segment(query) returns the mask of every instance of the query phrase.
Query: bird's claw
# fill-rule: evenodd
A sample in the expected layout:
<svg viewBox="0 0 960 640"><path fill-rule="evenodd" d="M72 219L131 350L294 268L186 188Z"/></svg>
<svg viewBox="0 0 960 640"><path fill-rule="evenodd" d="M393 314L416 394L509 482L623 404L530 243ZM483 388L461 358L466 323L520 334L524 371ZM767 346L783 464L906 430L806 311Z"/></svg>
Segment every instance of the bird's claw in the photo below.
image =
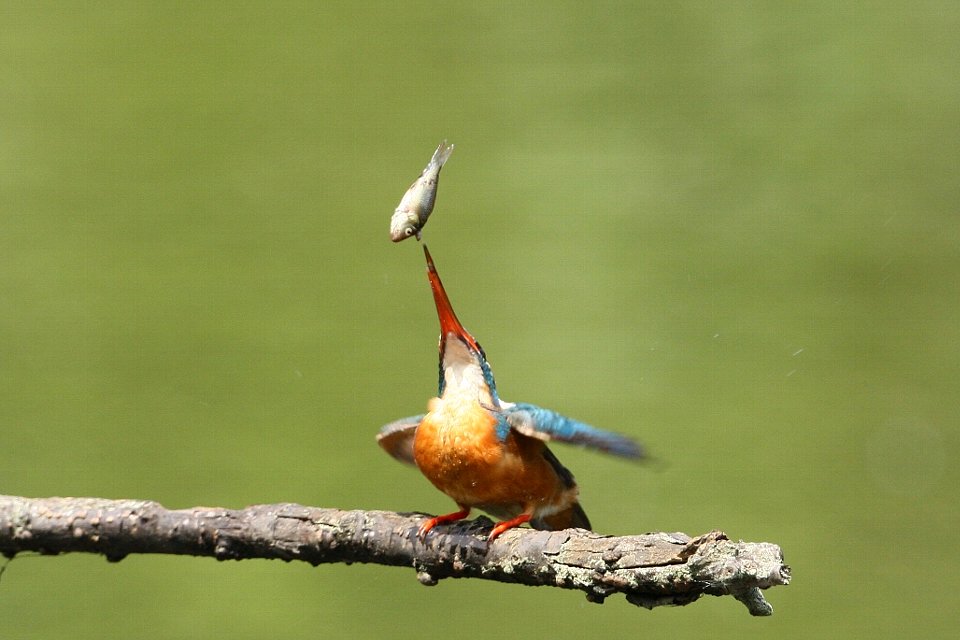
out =
<svg viewBox="0 0 960 640"><path fill-rule="evenodd" d="M467 517L470 513L470 509L462 506L460 511L448 514L436 516L428 519L420 525L417 532L417 536L422 543L430 531L438 524L444 524L461 520Z"/></svg>
<svg viewBox="0 0 960 640"><path fill-rule="evenodd" d="M487 539L488 546L495 539L507 530L517 527L531 520L531 514L521 514L521 515L509 520L497 523L490 533Z"/></svg>
<svg viewBox="0 0 960 640"><path fill-rule="evenodd" d="M417 531L417 538L422 542L424 542L427 535L431 529L435 526L435 522L436 518L433 518L420 525Z"/></svg>

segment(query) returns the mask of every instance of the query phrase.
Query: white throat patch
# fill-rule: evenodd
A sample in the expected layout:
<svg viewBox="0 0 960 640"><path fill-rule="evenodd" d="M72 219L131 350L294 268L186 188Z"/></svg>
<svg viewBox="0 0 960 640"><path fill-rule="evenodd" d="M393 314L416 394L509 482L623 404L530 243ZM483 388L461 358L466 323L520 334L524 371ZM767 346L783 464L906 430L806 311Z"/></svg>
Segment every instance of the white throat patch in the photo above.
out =
<svg viewBox="0 0 960 640"><path fill-rule="evenodd" d="M455 334L449 333L447 337L443 361L445 386L444 395L468 396L488 404L492 403L478 358Z"/></svg>

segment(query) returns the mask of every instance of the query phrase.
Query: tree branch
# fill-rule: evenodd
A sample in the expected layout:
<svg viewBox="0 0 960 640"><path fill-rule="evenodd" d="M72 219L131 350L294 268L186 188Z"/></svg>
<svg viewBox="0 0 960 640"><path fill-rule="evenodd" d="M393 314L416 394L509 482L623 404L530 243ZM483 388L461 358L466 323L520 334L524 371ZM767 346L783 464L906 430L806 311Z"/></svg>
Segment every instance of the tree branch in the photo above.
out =
<svg viewBox="0 0 960 640"><path fill-rule="evenodd" d="M488 546L485 538L492 524L487 518L437 528L421 543L415 533L424 516L380 511L345 511L288 504L258 505L239 510L200 507L171 511L154 502L89 498L26 498L0 495L0 552L9 557L26 550L50 555L69 552L100 553L115 563L131 553L156 553L215 557L219 560L258 558L307 561L313 565L335 562L358 562L413 567L421 584L433 585L443 578L478 578L536 586L551 586L584 591L591 602L601 602L612 594L623 593L632 604L645 607L688 604L703 595L732 595L746 605L752 615L771 615L772 608L759 590L790 583L790 571L777 544L734 542L717 530L693 539L683 533L653 533L615 538L581 530L551 532L522 529L509 530Z"/></svg>

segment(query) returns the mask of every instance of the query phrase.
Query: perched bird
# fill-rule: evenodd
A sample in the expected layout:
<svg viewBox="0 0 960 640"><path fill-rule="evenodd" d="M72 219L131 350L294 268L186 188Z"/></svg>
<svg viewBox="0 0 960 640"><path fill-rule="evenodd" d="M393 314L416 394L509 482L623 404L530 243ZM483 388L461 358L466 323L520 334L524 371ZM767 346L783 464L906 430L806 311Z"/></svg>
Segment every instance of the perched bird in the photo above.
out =
<svg viewBox="0 0 960 640"><path fill-rule="evenodd" d="M442 168L454 150L454 144L448 144L445 139L437 148L430 161L421 174L407 190L391 218L390 237L393 242L399 242L415 234L419 242L421 238L421 231L434 208L438 186L439 174Z"/></svg>
<svg viewBox="0 0 960 640"><path fill-rule="evenodd" d="M590 529L590 523L578 500L578 489L571 471L564 467L546 444L550 440L582 445L627 458L642 458L641 446L626 437L607 432L531 404L505 402L498 395L492 371L481 346L457 319L426 246L424 246L429 280L440 323L438 396L428 402L428 413L398 420L381 428L376 440L390 455L406 463L415 464L432 483L456 502L459 511L431 518L418 529L421 540L434 526L466 518L474 507L501 519L488 536L489 542L507 530L527 522L536 529L556 530L574 527Z"/></svg>

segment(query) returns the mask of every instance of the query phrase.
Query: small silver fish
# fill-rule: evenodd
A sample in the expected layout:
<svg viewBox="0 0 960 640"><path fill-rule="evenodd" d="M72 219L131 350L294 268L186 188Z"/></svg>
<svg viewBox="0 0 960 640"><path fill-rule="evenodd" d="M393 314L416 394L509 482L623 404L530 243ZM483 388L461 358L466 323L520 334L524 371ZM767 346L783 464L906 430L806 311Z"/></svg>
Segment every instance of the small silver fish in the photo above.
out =
<svg viewBox="0 0 960 640"><path fill-rule="evenodd" d="M444 140L437 148L430 161L421 174L407 190L391 218L390 231L390 237L393 242L399 242L413 235L421 240L421 231L433 210L436 198L440 170L449 158L454 149L454 145Z"/></svg>

